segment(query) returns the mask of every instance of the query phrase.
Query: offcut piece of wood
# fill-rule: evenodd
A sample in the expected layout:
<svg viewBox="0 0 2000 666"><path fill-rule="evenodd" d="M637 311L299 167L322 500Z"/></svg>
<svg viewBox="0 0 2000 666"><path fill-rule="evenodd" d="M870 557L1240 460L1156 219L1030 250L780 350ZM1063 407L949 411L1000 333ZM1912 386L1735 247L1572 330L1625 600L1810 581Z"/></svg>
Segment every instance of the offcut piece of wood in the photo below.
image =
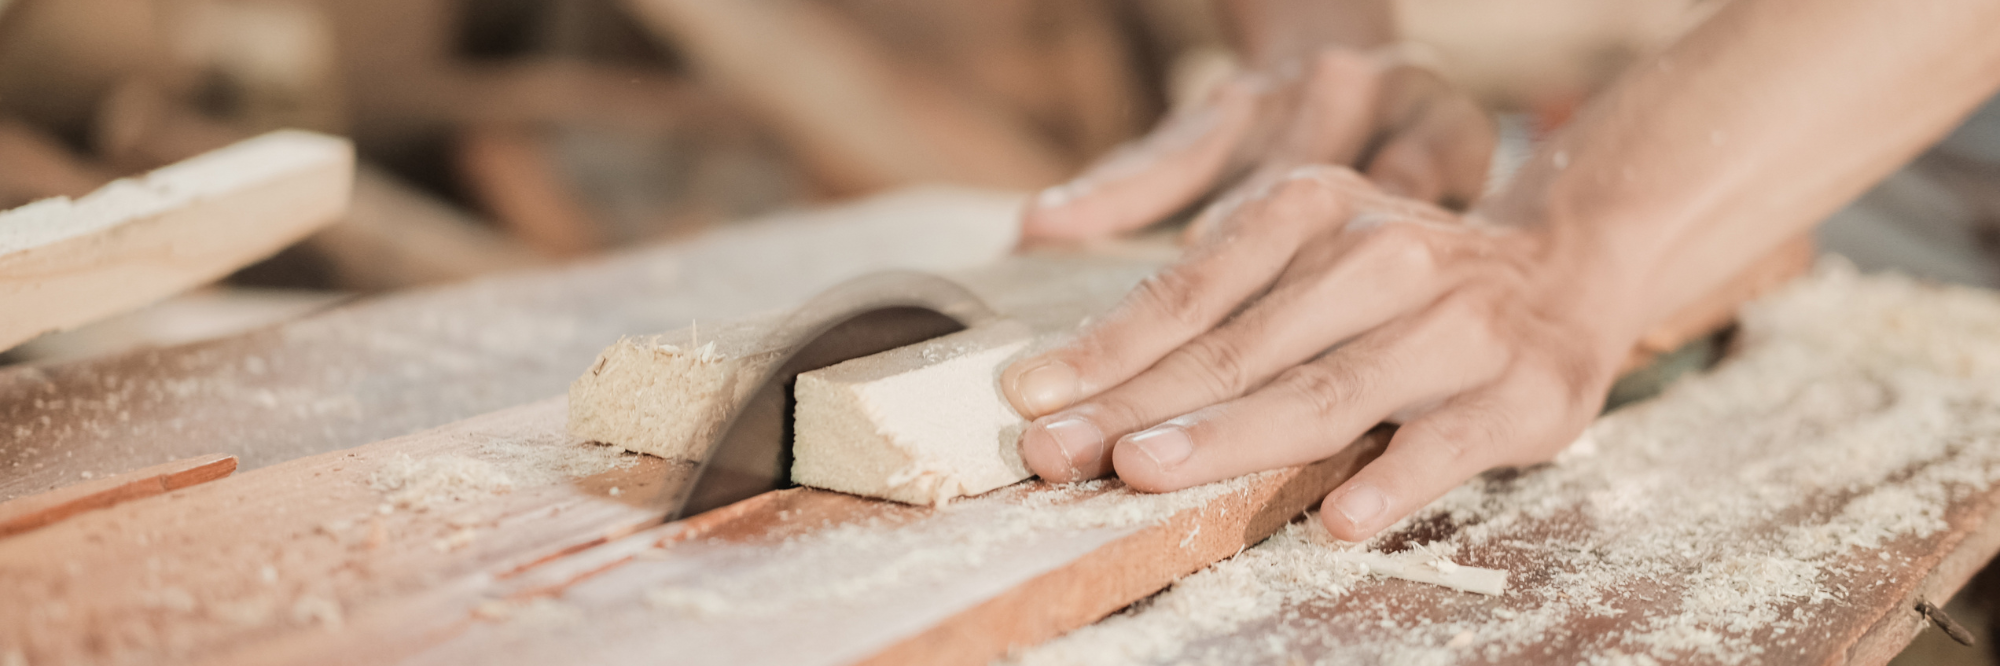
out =
<svg viewBox="0 0 2000 666"><path fill-rule="evenodd" d="M1048 143L1016 120L963 98L940 82L913 75L827 6L793 0L717 3L688 0L627 0L626 5L653 32L687 53L703 74L739 96L811 164L816 175L836 192L864 192L904 184L942 181L969 185L1020 189L1042 187L1059 180L1069 167Z"/></svg>
<svg viewBox="0 0 2000 666"><path fill-rule="evenodd" d="M346 208L353 171L353 152L345 140L303 132L276 132L128 180L117 181L79 200L52 199L0 213L0 307L10 314L0 325L0 349L48 331L64 329L142 305L212 280L273 253L338 218Z"/></svg>
<svg viewBox="0 0 2000 666"><path fill-rule="evenodd" d="M414 187L383 170L364 162L356 165L351 204L346 216L304 240L305 246L327 261L337 285L343 289L368 292L453 281L490 273L546 265L547 259L468 212ZM105 158L123 169L143 170L174 162L245 139L251 134L229 124L212 119L174 100L149 81L130 80L115 88L100 107L94 138Z"/></svg>
<svg viewBox="0 0 2000 666"><path fill-rule="evenodd" d="M623 338L605 349L569 390L568 434L579 439L610 444L631 451L679 461L700 461L707 453L708 445L725 425L732 408L750 396L757 378L784 356L785 350L767 347L765 333L780 318L769 316L711 324L704 340L698 323L685 330L658 335Z"/></svg>
<svg viewBox="0 0 2000 666"><path fill-rule="evenodd" d="M1023 355L1036 340L1036 332L1020 322L1006 320L798 375L795 387L793 482L809 486L921 505L941 505L956 498L983 493L1033 476L1020 455L1017 442L1026 422L1002 396L997 379L1004 365Z"/></svg>
<svg viewBox="0 0 2000 666"><path fill-rule="evenodd" d="M172 462L90 481L58 490L0 503L0 539L56 523L82 512L106 508L129 501L153 496L226 477L237 468L235 456L212 454Z"/></svg>

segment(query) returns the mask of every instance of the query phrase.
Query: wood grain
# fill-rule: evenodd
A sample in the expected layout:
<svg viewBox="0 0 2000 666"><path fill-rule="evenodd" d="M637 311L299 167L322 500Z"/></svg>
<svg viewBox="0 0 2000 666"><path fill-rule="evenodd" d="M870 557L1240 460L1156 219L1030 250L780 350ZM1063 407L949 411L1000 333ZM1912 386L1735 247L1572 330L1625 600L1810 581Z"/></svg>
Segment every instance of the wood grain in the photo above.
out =
<svg viewBox="0 0 2000 666"><path fill-rule="evenodd" d="M691 468L567 440L561 433L562 400L556 399L409 436L294 461L76 516L60 524L0 540L0 634L0 645L18 646L30 663L158 663L224 660L304 635L325 634L345 644L341 659L397 647L393 641L362 632L371 603L436 590L463 576L503 572L643 528L657 521L660 509L649 504L660 487L683 482ZM456 597L455 614L428 613L411 630L465 622L483 598ZM565 462L594 461L578 475L563 471ZM431 491L398 496L397 480Z"/></svg>

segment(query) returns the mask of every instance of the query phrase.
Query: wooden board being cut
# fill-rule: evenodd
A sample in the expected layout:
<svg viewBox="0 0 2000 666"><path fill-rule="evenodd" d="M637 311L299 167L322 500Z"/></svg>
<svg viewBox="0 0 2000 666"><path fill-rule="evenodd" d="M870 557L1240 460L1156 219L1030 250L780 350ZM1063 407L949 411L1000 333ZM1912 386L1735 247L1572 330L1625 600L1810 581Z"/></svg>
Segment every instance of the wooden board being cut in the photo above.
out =
<svg viewBox="0 0 2000 666"><path fill-rule="evenodd" d="M639 250L569 267L532 271L367 299L302 320L223 340L163 349L146 349L90 361L0 370L0 501L156 464L212 452L237 456L245 470L421 431L477 415L560 395L600 351L624 334L665 330L785 307L852 275L884 269L959 270L994 260L1014 245L1019 198L1008 193L930 188L900 192L841 206L746 221L686 242Z"/></svg>
<svg viewBox="0 0 2000 666"><path fill-rule="evenodd" d="M315 658L338 663L377 663L469 622L484 599L478 586L511 571L657 524L659 491L686 481L690 467L567 440L561 433L562 402L560 398L405 437L297 460L84 514L0 541L0 660L31 663L281 663ZM414 598L430 601L424 612L391 624L373 621L377 605ZM339 648L322 653L287 649L329 640Z"/></svg>
<svg viewBox="0 0 2000 666"><path fill-rule="evenodd" d="M297 131L279 131L233 145L152 172L140 178L116 181L80 199L54 198L0 213L0 312L0 350L45 332L67 328L146 304L218 278L281 249L338 218L346 209L353 171L352 146L343 139Z"/></svg>

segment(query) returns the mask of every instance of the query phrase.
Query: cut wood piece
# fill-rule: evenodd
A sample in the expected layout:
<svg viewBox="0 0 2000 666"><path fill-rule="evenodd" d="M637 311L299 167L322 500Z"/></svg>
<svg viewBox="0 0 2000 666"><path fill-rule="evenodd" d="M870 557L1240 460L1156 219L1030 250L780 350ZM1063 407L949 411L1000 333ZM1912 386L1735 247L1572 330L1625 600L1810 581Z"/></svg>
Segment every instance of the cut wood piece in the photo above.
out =
<svg viewBox="0 0 2000 666"><path fill-rule="evenodd" d="M0 503L0 537L6 537L55 523L82 512L110 507L123 502L152 496L226 477L236 469L237 463L235 456L212 454L167 463L70 486L58 490Z"/></svg>
<svg viewBox="0 0 2000 666"><path fill-rule="evenodd" d="M0 310L8 314L0 323L0 348L9 347L44 332L63 329L152 302L215 279L273 253L338 218L346 208L353 172L352 147L342 139L304 132L282 130L191 159L137 178L116 181L80 199L54 198L0 213Z"/></svg>
<svg viewBox="0 0 2000 666"><path fill-rule="evenodd" d="M797 378L793 481L799 484L915 504L941 505L953 498L979 494L1031 477L1016 444L1025 422L1006 401L998 385L999 371L1029 348L1035 337L1030 327L1011 319L802 374Z"/></svg>
<svg viewBox="0 0 2000 666"><path fill-rule="evenodd" d="M349 214L304 241L305 246L326 260L338 287L349 290L380 291L462 279L493 272L546 265L546 259L468 212L409 185L385 171L360 162L356 168ZM132 81L120 86L102 103L96 137L100 152L119 167L133 171L164 165L247 138L247 132L210 118L174 100L148 82Z"/></svg>
<svg viewBox="0 0 2000 666"><path fill-rule="evenodd" d="M783 350L763 349L764 334L777 320L773 317L754 317L711 327L704 339L698 325L673 333L622 339L604 350L587 371L570 386L568 434L579 439L603 443L671 460L698 461L731 412L772 361L779 359Z"/></svg>

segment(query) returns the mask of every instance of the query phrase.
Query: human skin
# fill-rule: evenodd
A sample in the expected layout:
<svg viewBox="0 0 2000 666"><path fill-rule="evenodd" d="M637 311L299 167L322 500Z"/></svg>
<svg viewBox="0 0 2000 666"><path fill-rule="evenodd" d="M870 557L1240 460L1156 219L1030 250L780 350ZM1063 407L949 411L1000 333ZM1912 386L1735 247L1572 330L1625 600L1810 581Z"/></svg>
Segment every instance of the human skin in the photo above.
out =
<svg viewBox="0 0 2000 666"><path fill-rule="evenodd" d="M1066 344L1006 368L1000 384L1016 409L1033 419L1020 444L1032 470L1055 482L1114 473L1137 489L1160 492L1329 457L1380 421L1402 423L1383 454L1328 495L1320 518L1337 538L1364 540L1483 470L1546 461L1575 438L1597 413L1618 366L1643 332L1806 230L1945 133L2000 85L2000 4L1986 0L1735 0L1656 57L1636 65L1547 143L1506 188L1463 214L1391 193L1341 165L1294 168L1220 216L1183 255ZM1095 211L1084 195L1063 204Z"/></svg>
<svg viewBox="0 0 2000 666"><path fill-rule="evenodd" d="M1218 85L1201 103L1177 109L1148 137L1116 150L1069 183L1044 191L1023 215L1023 234L1028 243L1097 238L1149 225L1210 195L1218 195L1189 228L1195 235L1213 226L1248 195L1268 186L1296 167L1311 164L1344 164L1364 171L1385 190L1462 209L1482 191L1496 138L1495 128L1476 102L1392 45L1394 30L1389 0L1230 0L1226 5L1240 41L1249 46L1243 70ZM1225 192L1214 192L1221 182L1232 183Z"/></svg>

